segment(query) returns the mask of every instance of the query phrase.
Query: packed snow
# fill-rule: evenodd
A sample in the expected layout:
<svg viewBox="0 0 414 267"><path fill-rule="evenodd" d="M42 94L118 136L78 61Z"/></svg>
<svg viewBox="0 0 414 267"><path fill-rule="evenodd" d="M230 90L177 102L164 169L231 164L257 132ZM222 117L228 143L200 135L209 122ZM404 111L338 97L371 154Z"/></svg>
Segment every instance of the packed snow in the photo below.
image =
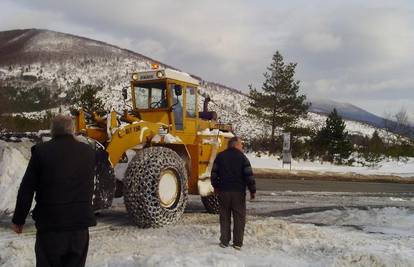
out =
<svg viewBox="0 0 414 267"><path fill-rule="evenodd" d="M243 250L237 251L230 247L223 249L218 246L219 230L218 216L208 214L194 207L201 204L199 199L191 198L189 205L192 209L188 209L181 221L174 225L156 229L140 229L131 224L122 205L118 204L98 218L98 226L90 229L91 237L87 265L95 267L128 266L293 266L414 266L414 231L414 210L405 208L383 208L362 210L356 209L336 210L281 217L248 215ZM18 236L5 229L0 229L0 266L34 266L34 228L29 224L23 235ZM249 209L262 204L260 191L257 202L248 202ZM6 217L0 223L7 224Z"/></svg>

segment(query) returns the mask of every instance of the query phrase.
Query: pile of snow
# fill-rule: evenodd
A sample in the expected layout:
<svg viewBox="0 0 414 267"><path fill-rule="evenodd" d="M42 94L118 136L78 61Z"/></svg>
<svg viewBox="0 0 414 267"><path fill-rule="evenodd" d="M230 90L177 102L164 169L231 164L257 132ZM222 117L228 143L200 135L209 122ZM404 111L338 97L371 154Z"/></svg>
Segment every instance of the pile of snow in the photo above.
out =
<svg viewBox="0 0 414 267"><path fill-rule="evenodd" d="M322 173L326 172L349 173L353 173L367 175L393 175L403 177L414 177L414 158L408 158L408 161L400 161L389 159L381 161L375 167L361 166L335 165L328 162L310 161L298 160L292 159L292 172L297 171L313 171ZM276 169L274 170L282 169L282 160L277 157L263 155L259 157L254 154L248 154L248 157L253 167L253 168L266 169Z"/></svg>
<svg viewBox="0 0 414 267"><path fill-rule="evenodd" d="M211 136L216 137L221 136L229 138L235 137L233 136L235 135L229 132L225 132L218 130L220 129L215 129L211 130L209 129L205 129L201 131L200 131L196 134L200 135L205 136Z"/></svg>
<svg viewBox="0 0 414 267"><path fill-rule="evenodd" d="M169 133L163 136L158 134L153 137L151 141L155 143L159 143L163 141L164 142L168 144L181 144L184 142L177 136L175 136Z"/></svg>
<svg viewBox="0 0 414 267"><path fill-rule="evenodd" d="M7 143L0 140L0 214L4 212L8 213L14 210L17 193L21 180L25 172L30 156L30 148L33 144L29 142L24 142L16 144L12 143Z"/></svg>

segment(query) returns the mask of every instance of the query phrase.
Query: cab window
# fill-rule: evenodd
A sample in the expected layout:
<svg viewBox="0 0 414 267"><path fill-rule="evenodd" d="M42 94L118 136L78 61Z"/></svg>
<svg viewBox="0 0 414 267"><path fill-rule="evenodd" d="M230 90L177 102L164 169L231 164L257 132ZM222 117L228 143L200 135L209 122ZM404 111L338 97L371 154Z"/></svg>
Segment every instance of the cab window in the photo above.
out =
<svg viewBox="0 0 414 267"><path fill-rule="evenodd" d="M167 108L166 87L164 83L148 83L146 84L140 84L135 87L135 104L138 109L148 109Z"/></svg>
<svg viewBox="0 0 414 267"><path fill-rule="evenodd" d="M194 87L186 87L186 116L190 118L195 118L196 116L196 91Z"/></svg>
<svg viewBox="0 0 414 267"><path fill-rule="evenodd" d="M175 84L171 84L170 86L171 96L173 100L172 107L173 112L175 121L175 126L176 130L183 130L183 96L182 94L178 96L175 93L175 89L176 85Z"/></svg>

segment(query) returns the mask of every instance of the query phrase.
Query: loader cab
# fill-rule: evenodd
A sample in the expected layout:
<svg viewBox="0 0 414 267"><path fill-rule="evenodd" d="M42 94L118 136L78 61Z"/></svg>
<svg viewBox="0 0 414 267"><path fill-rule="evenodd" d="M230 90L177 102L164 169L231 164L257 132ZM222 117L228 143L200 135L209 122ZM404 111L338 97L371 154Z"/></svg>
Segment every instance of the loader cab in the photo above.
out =
<svg viewBox="0 0 414 267"><path fill-rule="evenodd" d="M172 130L178 132L195 134L197 130L198 107L197 102L197 93L199 81L193 78L188 74L173 70L167 69L155 70L134 73L132 76L131 88L132 92L133 110L140 114L142 120L152 122L160 122L169 125L173 125Z"/></svg>

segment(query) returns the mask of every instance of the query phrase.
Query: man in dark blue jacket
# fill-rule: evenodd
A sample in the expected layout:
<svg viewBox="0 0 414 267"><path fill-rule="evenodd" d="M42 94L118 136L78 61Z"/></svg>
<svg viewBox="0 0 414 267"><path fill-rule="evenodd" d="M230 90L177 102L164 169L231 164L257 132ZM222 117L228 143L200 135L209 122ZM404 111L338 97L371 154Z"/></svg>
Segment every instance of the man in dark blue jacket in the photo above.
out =
<svg viewBox="0 0 414 267"><path fill-rule="evenodd" d="M94 185L95 151L87 145L76 140L73 135L73 123L70 116L57 115L52 122L52 140L32 147L32 155L18 192L16 206L12 222L12 229L18 234L22 233L26 218L31 208L33 197L35 193L36 204L32 214L37 229L35 249L37 266L85 266L89 241L89 234L88 227L97 225L92 208L92 198Z"/></svg>
<svg viewBox="0 0 414 267"><path fill-rule="evenodd" d="M228 246L231 239L231 214L233 214L233 248L240 250L243 244L243 240L246 217L246 186L249 190L251 199L255 198L256 189L251 166L249 161L243 153L243 148L241 139L233 136L228 143L228 148L224 151L218 154L214 162L211 175L212 184L216 193L218 193L220 206L220 229L221 233L220 242L220 246L224 248Z"/></svg>

